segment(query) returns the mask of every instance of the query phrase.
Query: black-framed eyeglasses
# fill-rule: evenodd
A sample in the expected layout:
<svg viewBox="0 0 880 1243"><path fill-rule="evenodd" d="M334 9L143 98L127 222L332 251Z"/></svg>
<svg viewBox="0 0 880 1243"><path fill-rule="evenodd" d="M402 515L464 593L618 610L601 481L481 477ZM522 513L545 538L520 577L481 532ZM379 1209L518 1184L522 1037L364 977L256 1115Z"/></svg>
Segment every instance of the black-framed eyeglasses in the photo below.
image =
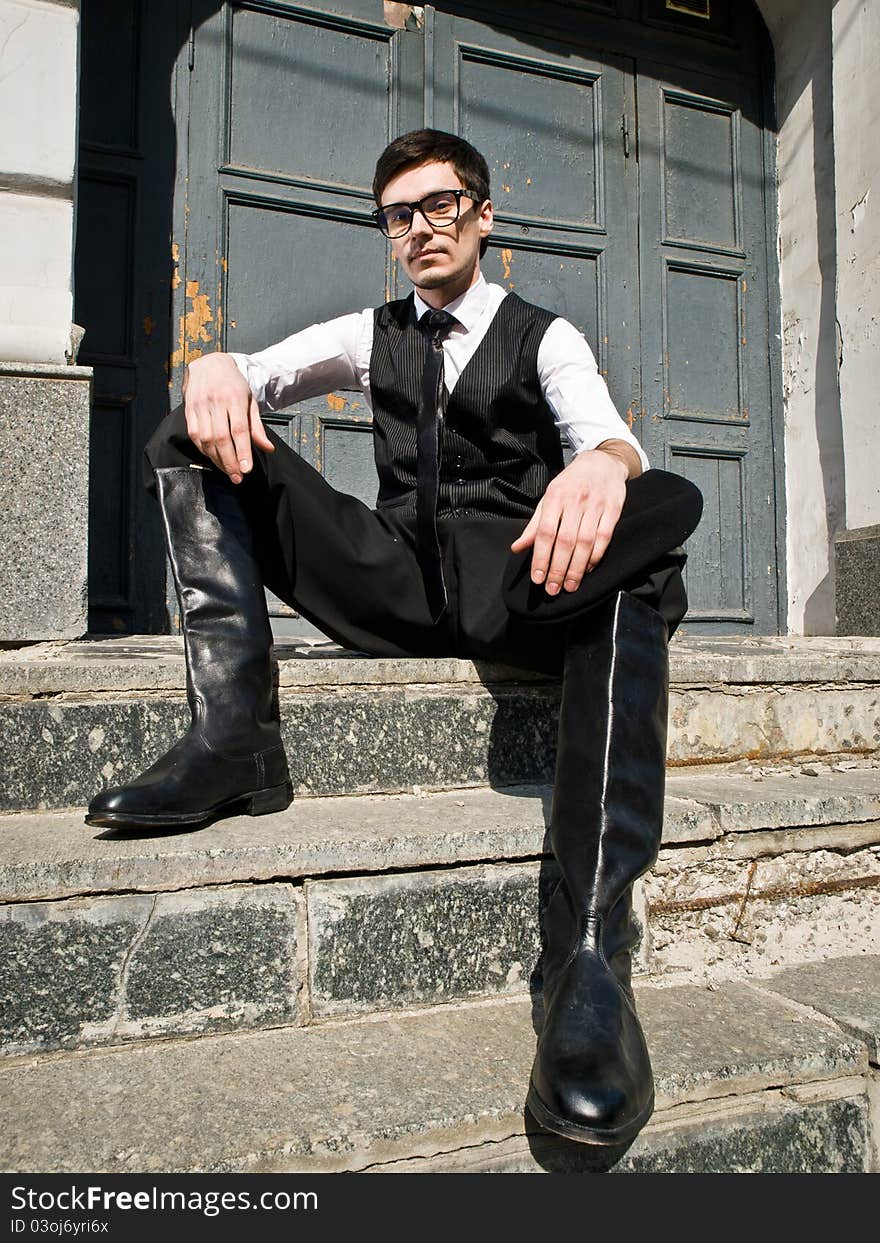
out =
<svg viewBox="0 0 880 1243"><path fill-rule="evenodd" d="M434 192L420 200L409 203L393 203L374 210L371 214L383 234L388 238L395 239L406 235L411 229L415 211L420 211L427 222L434 227L446 227L453 224L459 217L462 197L478 202L482 201L475 192L464 189L452 189Z"/></svg>

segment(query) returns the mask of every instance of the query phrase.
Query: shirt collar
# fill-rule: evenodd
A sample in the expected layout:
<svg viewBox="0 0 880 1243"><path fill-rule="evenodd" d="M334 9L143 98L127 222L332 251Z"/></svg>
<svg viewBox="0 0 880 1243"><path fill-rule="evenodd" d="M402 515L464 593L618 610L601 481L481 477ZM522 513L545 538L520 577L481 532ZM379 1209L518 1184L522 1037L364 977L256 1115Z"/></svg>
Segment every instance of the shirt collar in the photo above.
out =
<svg viewBox="0 0 880 1243"><path fill-rule="evenodd" d="M466 331L470 331L475 327L488 303L490 295L489 285L481 273L476 283L470 287L464 293L442 308L456 319ZM421 297L417 289L414 292L414 307L417 320L421 320L422 316L432 309Z"/></svg>

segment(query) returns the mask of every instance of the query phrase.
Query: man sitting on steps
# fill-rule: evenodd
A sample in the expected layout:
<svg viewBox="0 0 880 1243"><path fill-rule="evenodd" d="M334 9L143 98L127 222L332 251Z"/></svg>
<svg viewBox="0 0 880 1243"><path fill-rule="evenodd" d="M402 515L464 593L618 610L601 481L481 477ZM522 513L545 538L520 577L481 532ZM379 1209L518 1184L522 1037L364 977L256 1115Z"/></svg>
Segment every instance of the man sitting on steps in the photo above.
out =
<svg viewBox="0 0 880 1243"><path fill-rule="evenodd" d="M255 355L213 354L188 365L184 405L163 421L146 448L146 483L160 505L184 631L191 727L170 751L130 784L95 795L86 820L94 825L197 827L222 814L281 811L293 796L274 700L266 586L345 647L381 656L455 656L496 661L564 676L550 837L562 876L545 911L544 1022L527 1099L539 1123L571 1139L600 1144L627 1143L653 1110L653 1076L630 985L633 882L656 858L662 825L667 704L667 638L686 612L679 545L699 519L699 495L684 480L647 467L645 455L612 404L586 341L569 322L483 279L479 263L494 223L486 161L469 143L448 133L424 129L397 138L379 157L374 182L375 220L415 290L408 297L306 329ZM371 406L379 492L375 510L340 492L262 424L260 416L311 396L360 387ZM578 451L564 468L560 429Z"/></svg>

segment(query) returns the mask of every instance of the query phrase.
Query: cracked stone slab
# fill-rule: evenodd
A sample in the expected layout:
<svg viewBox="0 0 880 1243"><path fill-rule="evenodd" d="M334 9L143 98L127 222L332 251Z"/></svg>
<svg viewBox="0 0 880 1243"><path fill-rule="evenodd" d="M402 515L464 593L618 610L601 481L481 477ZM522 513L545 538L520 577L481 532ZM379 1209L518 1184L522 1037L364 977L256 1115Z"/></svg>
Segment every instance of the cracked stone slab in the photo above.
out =
<svg viewBox="0 0 880 1243"><path fill-rule="evenodd" d="M539 864L498 864L346 880L306 882L309 937L310 1009L315 1018L440 1003L472 997L540 990L541 912L560 877L558 867L550 858ZM641 895L639 887L633 899L640 939L634 947L634 971L646 970L640 919Z"/></svg>
<svg viewBox="0 0 880 1243"><path fill-rule="evenodd" d="M0 1052L63 1047L78 1042L87 1023L97 1023L112 1027L120 1004L120 983L129 948L147 923L154 901L145 895L97 899L76 899L50 904L35 903L0 908Z"/></svg>
<svg viewBox="0 0 880 1243"><path fill-rule="evenodd" d="M538 910L560 873L548 862L540 876L538 864L493 865L346 880L306 882L309 934L310 1007L313 1017L431 1004L492 993L502 994L527 990L541 952Z"/></svg>
<svg viewBox="0 0 880 1243"><path fill-rule="evenodd" d="M697 826L711 817L715 827L714 835L799 826L849 824L880 819L880 768L810 777L799 774L764 778L759 781L726 773L671 772L667 781L667 795L685 794L688 805L682 808L681 827L664 833L664 841L688 840L686 833L691 823L687 813L697 809ZM690 830L690 840L696 839L696 831Z"/></svg>
<svg viewBox="0 0 880 1243"><path fill-rule="evenodd" d="M305 883L309 934L310 1013L316 1018L436 1004L481 996L536 992L541 989L541 913L559 878L559 869L551 858L539 864L496 864L346 880L338 879ZM646 944L642 934L644 917L641 882L636 883L634 910L638 938L633 948L633 971L647 970Z"/></svg>
<svg viewBox="0 0 880 1243"><path fill-rule="evenodd" d="M30 903L1 908L0 1052L11 1054L77 1048L151 1035L185 1034L296 1021L300 970L297 957L298 900L290 886L278 884L254 888L230 888L169 894L70 899L53 903Z"/></svg>
<svg viewBox="0 0 880 1243"><path fill-rule="evenodd" d="M760 1173L866 1173L869 1150L869 1111L862 1084L857 1081L850 1096L805 1104L784 1099L781 1094L769 1092L711 1110L682 1118L681 1111L671 1111L668 1119L659 1114L617 1161L617 1152L568 1142L541 1130L448 1153L373 1166L369 1172L479 1173Z"/></svg>
<svg viewBox="0 0 880 1243"><path fill-rule="evenodd" d="M767 989L827 1015L844 1031L864 1041L868 1047L871 1060L875 1065L880 1064L880 955L862 955L836 959L832 964L806 964L778 972L761 982ZM880 920L876 928L880 934Z"/></svg>
<svg viewBox="0 0 880 1243"><path fill-rule="evenodd" d="M699 1101L745 1091L861 1073L867 1068L867 1054L863 1042L839 1031L832 1024L801 1015L744 983L728 982L714 990L687 985L667 988L648 986L638 996L639 1011L651 1051L658 1109L683 1101ZM822 963L819 969L834 969L831 963ZM640 999L650 993L647 1007Z"/></svg>
<svg viewBox="0 0 880 1243"><path fill-rule="evenodd" d="M38 813L0 817L0 901L40 900L115 890L156 891L196 886L337 873L375 872L460 863L536 858L550 851L547 837L552 791L548 784L401 795L298 799L284 812L268 816L227 818L194 833L141 836L96 831L83 823L82 813ZM711 793L705 802L686 796L704 781L685 772L668 777L663 838L678 849L685 841L710 842L721 836L720 822L754 832L789 819L819 827L825 814L850 823L868 815L876 803L880 769L858 774L840 773L822 781L834 795L811 795L816 779L805 777L779 779L786 815L778 813L761 784L757 798L751 802L750 781L739 774L711 779ZM729 804L721 802L725 787Z"/></svg>
<svg viewBox="0 0 880 1243"><path fill-rule="evenodd" d="M94 830L83 823L82 813L55 813L0 819L0 889L8 901L107 891L116 887L152 891L203 885L321 875L328 872L373 872L488 859L535 857L543 853L550 796L549 787L512 787L502 790L457 790L423 796L374 796L296 800L285 812L258 817L242 816L225 819L196 832L141 837Z"/></svg>
<svg viewBox="0 0 880 1243"><path fill-rule="evenodd" d="M440 1007L424 1012L91 1052L76 1058L29 1059L0 1066L0 1168L6 1171L150 1171L289 1169L359 1169L376 1163L522 1135L526 1124L524 1102L536 1043L529 1000L507 999L474 1005ZM737 985L717 991L636 987L638 1005L647 1032L660 1092L656 1124L662 1122L664 1110L685 1101L722 1099L788 1084L828 1082L865 1073L865 1048L825 1020L797 1014L785 1003Z"/></svg>

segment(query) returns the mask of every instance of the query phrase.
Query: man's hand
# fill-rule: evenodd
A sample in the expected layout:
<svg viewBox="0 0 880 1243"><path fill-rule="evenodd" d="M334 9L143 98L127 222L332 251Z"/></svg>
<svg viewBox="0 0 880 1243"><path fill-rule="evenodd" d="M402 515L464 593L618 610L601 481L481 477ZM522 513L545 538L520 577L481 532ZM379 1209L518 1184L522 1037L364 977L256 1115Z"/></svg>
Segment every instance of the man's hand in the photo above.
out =
<svg viewBox="0 0 880 1243"><path fill-rule="evenodd" d="M252 468L252 443L267 452L274 452L274 446L269 439L262 423L256 401L235 362L228 354L217 352L193 361L186 368L183 387L188 434L199 450L228 475L232 483L238 484Z"/></svg>
<svg viewBox="0 0 880 1243"><path fill-rule="evenodd" d="M569 592L577 590L584 575L598 564L605 552L619 517L626 494L625 481L641 473L641 464L637 453L627 442L611 439L596 449L581 452L549 485L524 531L510 547L514 553L533 546L531 580L539 584L546 580L546 591L550 596L557 595L562 585Z"/></svg>

